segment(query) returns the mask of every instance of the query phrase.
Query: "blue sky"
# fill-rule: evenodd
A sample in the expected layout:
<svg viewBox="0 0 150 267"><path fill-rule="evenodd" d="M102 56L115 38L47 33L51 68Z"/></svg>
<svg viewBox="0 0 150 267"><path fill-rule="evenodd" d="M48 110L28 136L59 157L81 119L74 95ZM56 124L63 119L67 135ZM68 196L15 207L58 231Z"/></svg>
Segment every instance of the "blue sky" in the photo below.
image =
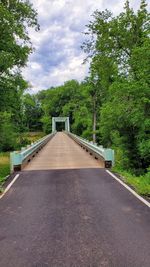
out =
<svg viewBox="0 0 150 267"><path fill-rule="evenodd" d="M24 78L29 81L32 86L31 92L34 93L40 90L49 88L49 87L63 84L66 81L72 79L83 80L88 73L89 65L82 64L85 57L84 53L80 48L85 37L83 33L85 30L85 26L91 18L93 11L97 9L101 10L108 9L112 11L116 15L122 11L124 5L124 1L118 0L31 0L35 8L38 12L38 16L41 29L39 32L30 31L30 35L35 51L30 57L27 66L23 71ZM131 6L136 10L139 6L140 0L130 0Z"/></svg>

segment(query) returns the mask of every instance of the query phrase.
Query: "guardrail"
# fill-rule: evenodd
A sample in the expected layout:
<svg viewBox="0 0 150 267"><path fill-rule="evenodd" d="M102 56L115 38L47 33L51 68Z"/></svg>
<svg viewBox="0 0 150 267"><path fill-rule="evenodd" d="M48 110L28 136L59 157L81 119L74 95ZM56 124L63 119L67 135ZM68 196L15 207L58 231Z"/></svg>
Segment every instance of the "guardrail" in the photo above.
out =
<svg viewBox="0 0 150 267"><path fill-rule="evenodd" d="M44 147L55 134L56 133L52 133L35 142L31 145L26 148L22 148L21 151L15 151L10 153L10 164L11 172L18 171L22 170L25 165L29 162L30 162L32 158L34 158L37 153Z"/></svg>
<svg viewBox="0 0 150 267"><path fill-rule="evenodd" d="M82 147L91 154L95 156L95 158L99 159L104 161L104 164L105 168L112 168L110 167L114 166L115 161L114 158L114 150L113 150L109 148L105 148L102 146L98 146L98 145L93 143L78 136L69 132L66 132L72 139Z"/></svg>

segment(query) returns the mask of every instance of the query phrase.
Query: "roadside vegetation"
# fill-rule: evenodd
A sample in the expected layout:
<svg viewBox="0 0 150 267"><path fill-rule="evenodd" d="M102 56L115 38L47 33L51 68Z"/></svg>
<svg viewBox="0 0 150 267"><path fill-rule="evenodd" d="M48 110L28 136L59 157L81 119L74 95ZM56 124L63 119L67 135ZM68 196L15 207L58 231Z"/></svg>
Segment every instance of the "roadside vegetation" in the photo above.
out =
<svg viewBox="0 0 150 267"><path fill-rule="evenodd" d="M3 153L0 153L0 193L2 189L1 190L1 185L4 183L6 176L10 174L10 168L9 153L7 152Z"/></svg>
<svg viewBox="0 0 150 267"><path fill-rule="evenodd" d="M138 177L129 173L128 173L124 171L122 172L121 173L125 180L129 185L133 186L138 193L143 195L146 196L150 197L150 174L148 173L144 174L146 175L141 175Z"/></svg>
<svg viewBox="0 0 150 267"><path fill-rule="evenodd" d="M126 183L134 189L135 189L136 192L142 195L150 198L150 172L147 172L146 174L138 176L132 173L132 169L131 171L128 171L122 170L116 167L115 166L112 170L117 174L119 174L120 178Z"/></svg>
<svg viewBox="0 0 150 267"><path fill-rule="evenodd" d="M45 134L44 132L40 131L36 132L25 132L19 135L18 138L18 145L17 149L18 151L21 147L29 145L34 142L42 138Z"/></svg>
<svg viewBox="0 0 150 267"><path fill-rule="evenodd" d="M137 193L147 197L150 198L150 168L146 169L145 173L142 169L140 175L138 171L136 170L127 168L123 168L121 163L124 156L120 150L121 149L115 148L115 165L112 169L113 172L120 176L121 181L122 180L134 189Z"/></svg>
<svg viewBox="0 0 150 267"><path fill-rule="evenodd" d="M0 152L0 191L2 190L1 187L1 185L5 182L6 178L10 173L10 152ZM28 132L23 134L18 137L18 144L16 148L17 148L18 151L23 145L25 146L30 144L38 140L44 136L45 135L44 132Z"/></svg>
<svg viewBox="0 0 150 267"><path fill-rule="evenodd" d="M144 195L150 195L149 179L150 157L150 66L150 14L148 13L147 2L142 0L138 10L134 11L130 6L130 1L125 1L123 12L115 16L108 10L94 12L91 20L86 27L86 38L82 48L85 53L85 61L90 60L90 69L89 74L82 83L75 80L66 81L63 85L56 87L50 87L46 90L42 90L36 94L30 94L27 90L30 86L22 77L21 70L25 65L32 50L32 46L28 34L28 26L39 31L39 26L37 22L37 13L33 8L29 1L12 1L12 5L8 6L4 0L1 5L0 14L0 30L3 34L1 39L0 48L0 152L2 153L18 149L38 139L43 135L51 132L51 118L54 116L69 116L71 125L71 131L78 135L86 138L104 146L114 148L116 157L116 166L114 170L121 174L127 183L134 187L138 192ZM3 167L1 173L7 173L8 166L3 163ZM29 132L34 132L34 134L27 135Z"/></svg>

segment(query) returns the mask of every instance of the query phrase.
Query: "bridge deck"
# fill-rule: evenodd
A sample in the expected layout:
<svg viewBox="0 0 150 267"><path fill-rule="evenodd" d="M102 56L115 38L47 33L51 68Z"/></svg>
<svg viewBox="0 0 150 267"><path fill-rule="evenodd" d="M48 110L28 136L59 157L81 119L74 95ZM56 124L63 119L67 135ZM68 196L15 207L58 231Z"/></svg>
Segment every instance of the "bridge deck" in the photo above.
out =
<svg viewBox="0 0 150 267"><path fill-rule="evenodd" d="M61 132L58 132L53 138L31 162L23 169L28 170L39 170L60 169L66 169L87 168L103 168L104 166L102 162L96 160L88 153L81 149L79 145L75 143L72 139L65 134Z"/></svg>

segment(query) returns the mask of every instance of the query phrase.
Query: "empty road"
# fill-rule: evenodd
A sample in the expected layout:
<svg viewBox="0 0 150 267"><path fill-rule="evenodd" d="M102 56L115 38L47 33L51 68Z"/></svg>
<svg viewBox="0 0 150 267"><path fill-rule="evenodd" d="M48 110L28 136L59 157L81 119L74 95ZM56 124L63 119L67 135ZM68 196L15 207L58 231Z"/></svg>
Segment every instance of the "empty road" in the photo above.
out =
<svg viewBox="0 0 150 267"><path fill-rule="evenodd" d="M138 199L112 177L102 168L100 163L94 159L77 145L67 136L63 134L57 134L30 164L23 171L19 173L19 177L10 189L0 200L0 267L107 267L150 267L150 215L149 208ZM52 153L55 156L53 161Z"/></svg>

